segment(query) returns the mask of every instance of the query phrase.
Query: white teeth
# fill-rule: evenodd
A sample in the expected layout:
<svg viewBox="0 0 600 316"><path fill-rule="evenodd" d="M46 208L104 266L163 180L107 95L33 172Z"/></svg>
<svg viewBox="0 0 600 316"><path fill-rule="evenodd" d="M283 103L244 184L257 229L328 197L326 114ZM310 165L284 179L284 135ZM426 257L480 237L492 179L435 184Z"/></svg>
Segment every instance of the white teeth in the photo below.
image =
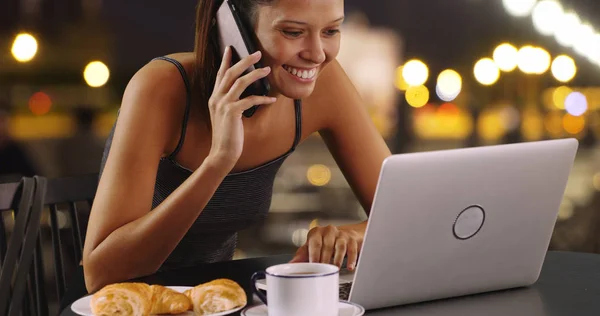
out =
<svg viewBox="0 0 600 316"><path fill-rule="evenodd" d="M297 76L298 77L304 79L309 79L313 78L316 73L316 69L314 68L310 70L300 70L286 65L286 66L283 67L290 73Z"/></svg>

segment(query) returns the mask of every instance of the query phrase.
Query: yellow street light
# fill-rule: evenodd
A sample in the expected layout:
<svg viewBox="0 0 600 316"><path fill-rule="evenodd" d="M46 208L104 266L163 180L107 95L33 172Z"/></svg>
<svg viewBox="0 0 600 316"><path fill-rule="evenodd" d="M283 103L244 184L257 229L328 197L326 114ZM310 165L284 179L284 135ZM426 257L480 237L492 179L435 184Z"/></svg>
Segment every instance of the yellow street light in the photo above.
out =
<svg viewBox="0 0 600 316"><path fill-rule="evenodd" d="M403 66L400 66L396 69L395 78L396 76L394 84L398 90L402 91L406 91L407 90L409 86L407 82L405 81L402 73L403 71Z"/></svg>
<svg viewBox="0 0 600 316"><path fill-rule="evenodd" d="M13 43L11 50L13 57L19 62L23 63L31 61L35 56L37 52L38 48L38 44L36 38L30 34L26 33L22 33L17 35Z"/></svg>
<svg viewBox="0 0 600 316"><path fill-rule="evenodd" d="M539 75L545 73L550 68L551 64L551 55L544 49L540 47L535 47L535 53L534 74L538 74Z"/></svg>
<svg viewBox="0 0 600 316"><path fill-rule="evenodd" d="M412 86L416 86L423 85L427 81L429 74L429 70L426 64L419 60L414 59L407 62L404 66L402 70L402 74L405 81L408 85Z"/></svg>
<svg viewBox="0 0 600 316"><path fill-rule="evenodd" d="M549 53L542 48L529 45L526 45L519 49L517 58L518 60L518 68L523 72L527 74L542 74L547 71L550 67L551 61L551 57Z"/></svg>
<svg viewBox="0 0 600 316"><path fill-rule="evenodd" d="M517 58L518 52L517 48L512 45L508 43L503 43L496 47L493 53L493 59L499 69L506 72L510 72L514 70L517 66Z"/></svg>
<svg viewBox="0 0 600 316"><path fill-rule="evenodd" d="M477 81L483 85L491 85L495 83L499 78L500 74L500 70L496 64L492 59L488 58L483 58L476 63L474 67L474 75Z"/></svg>
<svg viewBox="0 0 600 316"><path fill-rule="evenodd" d="M571 80L575 77L577 70L576 64L572 58L566 55L558 55L554 60L551 67L551 71L553 75L558 81L563 82L567 82Z"/></svg>
<svg viewBox="0 0 600 316"><path fill-rule="evenodd" d="M407 103L414 108L418 108L422 107L428 103L430 95L428 88L425 86L421 85L419 86L412 86L407 89L405 96Z"/></svg>
<svg viewBox="0 0 600 316"><path fill-rule="evenodd" d="M544 35L549 36L554 34L557 27L557 22L564 14L562 6L558 1L554 0L542 0L536 4L532 12L532 18L534 26L540 33Z"/></svg>
<svg viewBox="0 0 600 316"><path fill-rule="evenodd" d="M503 4L507 12L513 16L518 17L523 17L529 15L532 11L537 1L538 0L502 0Z"/></svg>
<svg viewBox="0 0 600 316"><path fill-rule="evenodd" d="M581 25L580 26L577 31L574 35L573 46L574 50L581 55L586 57L591 56L597 52L594 52L594 48L595 50L594 43L596 33L592 26L586 23Z"/></svg>
<svg viewBox="0 0 600 316"><path fill-rule="evenodd" d="M552 100L555 107L559 109L565 109L565 101L568 96L573 92L569 87L565 86L562 86L555 88L552 94Z"/></svg>
<svg viewBox="0 0 600 316"><path fill-rule="evenodd" d="M100 87L106 84L109 79L110 75L109 68L105 64L100 61L94 61L89 63L86 67L84 71L84 78L87 84L91 87Z"/></svg>
<svg viewBox="0 0 600 316"><path fill-rule="evenodd" d="M310 166L307 171L307 178L310 183L315 186L325 186L330 182L331 178L331 170L326 166L322 164L316 164Z"/></svg>
<svg viewBox="0 0 600 316"><path fill-rule="evenodd" d="M570 47L574 45L578 30L581 25L581 21L579 17L576 13L572 12L565 12L559 20L555 21L556 27L554 33L555 38L559 44L566 47Z"/></svg>

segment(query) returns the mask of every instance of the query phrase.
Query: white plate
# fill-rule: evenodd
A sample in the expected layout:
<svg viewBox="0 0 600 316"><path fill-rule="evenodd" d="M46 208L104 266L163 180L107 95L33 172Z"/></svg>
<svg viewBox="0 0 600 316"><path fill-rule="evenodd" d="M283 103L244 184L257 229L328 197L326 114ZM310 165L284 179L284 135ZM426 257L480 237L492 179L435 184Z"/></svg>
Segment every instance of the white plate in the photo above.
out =
<svg viewBox="0 0 600 316"><path fill-rule="evenodd" d="M71 305L71 309L76 313L80 315L87 316L94 316L91 310L90 304L91 300L91 295L83 297L78 300ZM204 316L223 316L228 315L241 310L244 306L231 310L214 314L206 315ZM184 286L168 286L166 287L176 291L182 293L186 290L190 289L192 287ZM189 311L185 313L178 314L176 315L187 316L194 316L193 311Z"/></svg>
<svg viewBox="0 0 600 316"><path fill-rule="evenodd" d="M339 301L339 316L360 316L364 315L365 311L363 307L357 304L351 302L345 301ZM260 305L249 307L245 309L241 312L241 316L268 316L268 309L266 305L260 303Z"/></svg>

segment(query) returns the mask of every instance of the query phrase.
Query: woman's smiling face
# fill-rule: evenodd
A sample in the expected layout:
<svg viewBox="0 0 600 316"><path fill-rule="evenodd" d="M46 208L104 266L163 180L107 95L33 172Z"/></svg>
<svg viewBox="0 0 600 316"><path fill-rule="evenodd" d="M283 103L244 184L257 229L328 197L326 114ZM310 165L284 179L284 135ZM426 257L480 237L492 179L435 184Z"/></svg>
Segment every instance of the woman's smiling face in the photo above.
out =
<svg viewBox="0 0 600 316"><path fill-rule="evenodd" d="M280 94L293 99L301 99L310 95L314 88L316 80L323 68L332 60L336 58L340 47L340 27L344 18L344 0L280 0L271 5L260 6L257 11L255 23L255 30L263 56L262 62L264 66L270 66L272 70L268 77L273 94Z"/></svg>

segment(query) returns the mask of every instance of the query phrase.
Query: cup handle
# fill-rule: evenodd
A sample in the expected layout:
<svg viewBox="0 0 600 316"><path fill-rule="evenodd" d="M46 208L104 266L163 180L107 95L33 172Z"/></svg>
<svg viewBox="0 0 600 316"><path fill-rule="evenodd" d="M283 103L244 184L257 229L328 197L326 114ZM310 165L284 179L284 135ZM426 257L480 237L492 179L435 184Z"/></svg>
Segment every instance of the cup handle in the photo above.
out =
<svg viewBox="0 0 600 316"><path fill-rule="evenodd" d="M260 279L264 279L266 276L265 272L261 271L254 273L251 278L251 282L252 284L251 288L252 290L259 298L266 306L267 304L267 298L256 286L256 281Z"/></svg>

